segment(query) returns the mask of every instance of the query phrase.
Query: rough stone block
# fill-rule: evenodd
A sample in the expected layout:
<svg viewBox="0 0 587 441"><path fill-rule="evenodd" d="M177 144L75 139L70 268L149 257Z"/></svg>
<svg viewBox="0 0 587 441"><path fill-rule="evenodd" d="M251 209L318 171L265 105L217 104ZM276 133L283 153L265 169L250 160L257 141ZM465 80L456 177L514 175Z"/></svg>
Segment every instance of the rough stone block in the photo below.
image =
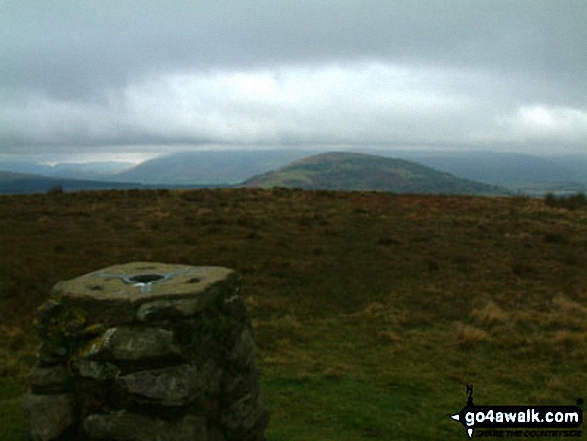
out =
<svg viewBox="0 0 587 441"><path fill-rule="evenodd" d="M199 416L187 415L174 423L158 419L152 419L143 415L121 411L113 414L94 414L87 417L83 423L84 429L89 436L96 439L105 439L121 441L207 441L207 431L205 418Z"/></svg>
<svg viewBox="0 0 587 441"><path fill-rule="evenodd" d="M29 375L28 380L29 385L33 393L39 393L52 394L64 392L69 380L69 373L65 365L59 365L48 367L41 367L38 362L34 367Z"/></svg>
<svg viewBox="0 0 587 441"><path fill-rule="evenodd" d="M244 368L249 368L254 365L256 356L256 345L254 339L253 332L251 328L247 326L243 329L232 350L228 357L233 362Z"/></svg>
<svg viewBox="0 0 587 441"><path fill-rule="evenodd" d="M228 440L232 441L240 440L238 441L257 440L262 439L262 434L269 420L269 416L267 412L264 400L261 394L248 394L230 405L221 416L221 420L226 432L225 436Z"/></svg>
<svg viewBox="0 0 587 441"><path fill-rule="evenodd" d="M23 408L25 416L29 419L29 433L32 441L49 441L54 440L60 436L74 421L73 412L73 405L71 397L66 394L47 395L27 394L23 398Z"/></svg>
<svg viewBox="0 0 587 441"><path fill-rule="evenodd" d="M97 360L136 361L161 358L167 359L177 357L181 355L181 349L174 343L173 331L162 329L148 328L119 327L121 328L111 328L106 331L104 335L94 340L80 355L84 358Z"/></svg>
<svg viewBox="0 0 587 441"><path fill-rule="evenodd" d="M234 403L242 398L252 394L255 395L258 389L259 379L257 370L253 370L251 371L246 371L236 372L231 375L224 378L223 384L222 395L225 403Z"/></svg>
<svg viewBox="0 0 587 441"><path fill-rule="evenodd" d="M149 400L165 406L180 406L185 405L199 398L202 390L197 368L193 365L182 365L150 370L140 371L118 377L116 382L129 393L142 399Z"/></svg>
<svg viewBox="0 0 587 441"><path fill-rule="evenodd" d="M73 366L73 367L81 377L88 378L99 381L109 380L117 377L121 371L116 365L106 362L99 362L87 360L78 360Z"/></svg>
<svg viewBox="0 0 587 441"><path fill-rule="evenodd" d="M213 292L209 292L192 299L168 300L160 300L142 304L137 311L137 319L142 322L162 320L171 320L179 318L191 317L208 307L215 297Z"/></svg>
<svg viewBox="0 0 587 441"><path fill-rule="evenodd" d="M165 300L199 300L195 303L201 305L232 294L237 289L240 282L240 276L233 270L221 267L198 267L172 264L145 262L134 262L126 264L116 265L67 281L60 282L53 288L52 295L56 298L66 299L73 307L81 308L96 322L102 323L110 327L128 323L133 321L142 304ZM144 319L149 319L149 307L144 307L140 316ZM178 308L179 313L189 312L189 303ZM149 280L147 276L162 277L147 283L140 282Z"/></svg>
<svg viewBox="0 0 587 441"><path fill-rule="evenodd" d="M48 341L44 341L41 346L37 354L38 361L41 367L49 367L64 363L68 357L67 348L61 345L56 344Z"/></svg>

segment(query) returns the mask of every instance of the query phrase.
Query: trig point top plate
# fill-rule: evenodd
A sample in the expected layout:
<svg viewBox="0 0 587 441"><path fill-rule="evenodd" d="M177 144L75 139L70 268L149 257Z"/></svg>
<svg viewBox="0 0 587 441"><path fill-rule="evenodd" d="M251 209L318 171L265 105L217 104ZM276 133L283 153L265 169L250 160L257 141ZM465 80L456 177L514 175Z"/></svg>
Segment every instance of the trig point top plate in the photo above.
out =
<svg viewBox="0 0 587 441"><path fill-rule="evenodd" d="M171 298L195 295L204 291L212 285L227 279L235 271L222 267L203 267L174 264L147 262L133 262L111 266L67 281L59 282L53 291L71 299L104 300L140 302L162 298Z"/></svg>
<svg viewBox="0 0 587 441"><path fill-rule="evenodd" d="M237 294L239 289L240 277L234 270L225 267L197 266L149 262L133 262L112 266L66 281L58 282L51 293L59 302L68 301L71 305L83 309L87 317L93 321L113 325L146 320L150 317L161 316L161 311L171 309L183 315L191 315L213 303Z"/></svg>

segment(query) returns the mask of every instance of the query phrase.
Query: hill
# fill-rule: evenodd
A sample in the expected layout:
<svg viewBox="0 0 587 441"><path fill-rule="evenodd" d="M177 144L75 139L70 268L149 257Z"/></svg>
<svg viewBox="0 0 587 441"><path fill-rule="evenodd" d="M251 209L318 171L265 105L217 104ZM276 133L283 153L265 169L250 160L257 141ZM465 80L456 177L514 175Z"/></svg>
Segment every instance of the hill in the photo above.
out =
<svg viewBox="0 0 587 441"><path fill-rule="evenodd" d="M18 173L6 171L0 171L0 185L4 183L11 182L17 180L32 179L36 179L43 178L43 176L31 174L32 173Z"/></svg>
<svg viewBox="0 0 587 441"><path fill-rule="evenodd" d="M116 182L88 180L72 179L52 177L26 173L16 173L5 171L0 171L0 193L6 193L10 194L25 193L45 192L53 188L60 187L64 190L68 191L79 190L94 190L119 188L119 189L140 187L140 184L127 182Z"/></svg>
<svg viewBox="0 0 587 441"><path fill-rule="evenodd" d="M585 190L587 186L587 154L562 154L542 155L508 152L480 151L472 149L457 151L388 150L372 151L383 156L400 158L415 162L438 170L450 173L458 177L506 187L514 191L534 196L542 196L549 192L560 194L567 194Z"/></svg>
<svg viewBox="0 0 587 441"><path fill-rule="evenodd" d="M246 187L294 187L306 189L347 190L371 190L401 193L436 194L506 194L507 190L497 187L461 178L409 161L359 153L331 152L316 155L302 159L275 171L248 179L242 185Z"/></svg>
<svg viewBox="0 0 587 441"><path fill-rule="evenodd" d="M308 155L308 151L288 150L221 150L219 151L206 151L180 152L147 160L129 169L114 175L117 180L139 182L152 185L159 184L172 184L189 185L193 184L206 185L218 185L237 184L254 175L266 172Z"/></svg>
<svg viewBox="0 0 587 441"><path fill-rule="evenodd" d="M570 177L570 171L553 159L522 153L475 151L443 152L418 151L412 152L390 152L384 156L393 155L400 158L410 160L435 169L453 174L459 177L497 185L506 185L511 183L561 181Z"/></svg>

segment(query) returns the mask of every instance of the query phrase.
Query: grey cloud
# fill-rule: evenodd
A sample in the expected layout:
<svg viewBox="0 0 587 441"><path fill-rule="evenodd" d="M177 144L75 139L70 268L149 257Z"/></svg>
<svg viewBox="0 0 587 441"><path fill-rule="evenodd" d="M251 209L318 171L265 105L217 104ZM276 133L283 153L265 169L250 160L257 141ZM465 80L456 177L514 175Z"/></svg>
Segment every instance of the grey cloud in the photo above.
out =
<svg viewBox="0 0 587 441"><path fill-rule="evenodd" d="M118 85L148 71L174 70L180 68L236 68L351 60L378 59L394 62L495 69L501 71L530 72L540 77L578 81L587 67L587 54L582 45L587 39L587 7L583 1L554 2L549 0L419 1L300 1L284 3L272 0L239 2L233 1L176 1L116 2L110 1L58 2L9 0L3 4L3 60L1 71L2 84L31 85L66 95L69 88L77 92L110 84Z"/></svg>
<svg viewBox="0 0 587 441"><path fill-rule="evenodd" d="M556 129L534 129L541 121L566 130L559 142L580 145L587 99L584 74L587 70L587 4L582 0L482 0L478 1L302 0L287 3L274 0L155 1L80 1L2 0L0 10L0 150L28 145L82 145L229 142L359 142L406 143L429 142L500 142L529 143L544 138L556 143ZM275 86L274 94L244 93L242 87L262 87ZM382 70L356 75L361 66L383 66ZM252 75L249 85L234 86L243 76ZM341 71L340 76L328 77L335 66ZM341 81L337 88L327 81Z"/></svg>
<svg viewBox="0 0 587 441"><path fill-rule="evenodd" d="M30 101L17 119L21 125L14 127L15 133L25 133L29 143L88 145L98 144L199 143L211 142L230 143L278 143L430 144L439 143L461 145L507 142L524 145L527 141L556 140L564 144L576 144L587 131L583 119L587 113L572 109L529 105L521 107L507 96L511 88L501 89L502 83L490 77L449 70L431 72L425 69L401 68L379 63L360 63L342 66L332 65L319 68L288 68L251 72L218 72L211 74L174 74L154 77L126 88L122 98L115 94L104 104L48 101L41 98ZM476 89L485 90L480 95Z"/></svg>

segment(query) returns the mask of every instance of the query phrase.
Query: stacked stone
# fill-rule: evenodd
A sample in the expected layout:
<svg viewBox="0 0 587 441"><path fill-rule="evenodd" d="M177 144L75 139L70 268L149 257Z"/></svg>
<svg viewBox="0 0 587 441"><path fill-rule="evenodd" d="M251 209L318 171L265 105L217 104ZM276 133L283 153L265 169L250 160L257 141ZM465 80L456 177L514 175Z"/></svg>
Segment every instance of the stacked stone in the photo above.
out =
<svg viewBox="0 0 587 441"><path fill-rule="evenodd" d="M255 362L256 350L253 333L243 300L239 295L240 277L232 270L220 267L193 267L139 262L114 266L56 285L50 298L38 311L36 326L42 342L37 362L29 378L30 390L22 401L33 441L67 440L152 441L262 441L269 418L259 386L259 373Z"/></svg>

